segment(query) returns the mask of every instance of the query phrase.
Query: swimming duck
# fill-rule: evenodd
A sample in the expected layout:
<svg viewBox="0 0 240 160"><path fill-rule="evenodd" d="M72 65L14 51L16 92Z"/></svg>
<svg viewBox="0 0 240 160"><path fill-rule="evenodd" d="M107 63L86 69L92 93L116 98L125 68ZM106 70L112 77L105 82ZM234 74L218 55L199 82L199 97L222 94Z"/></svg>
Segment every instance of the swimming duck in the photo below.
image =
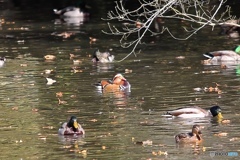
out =
<svg viewBox="0 0 240 160"><path fill-rule="evenodd" d="M240 45L239 45L232 50L224 50L209 52L202 55L208 58L208 61L240 61Z"/></svg>
<svg viewBox="0 0 240 160"><path fill-rule="evenodd" d="M218 106L214 106L212 107L208 110L206 110L196 106L192 106L194 107L190 107L180 108L175 110L169 111L164 115L162 116L167 116L183 118L193 118L210 117L217 117L218 119L222 119L223 117L221 113L221 108Z"/></svg>
<svg viewBox="0 0 240 160"><path fill-rule="evenodd" d="M100 85L103 91L126 91L130 92L131 91L131 87L130 83L125 79L127 78L124 78L122 74L116 74L112 80L102 80L100 83Z"/></svg>
<svg viewBox="0 0 240 160"><path fill-rule="evenodd" d="M228 20L224 22L221 26L221 34L225 34L229 36L231 38L239 38L240 31L240 27L236 26L239 25L240 21L240 19L230 19L232 20Z"/></svg>
<svg viewBox="0 0 240 160"><path fill-rule="evenodd" d="M175 138L176 143L198 143L202 142L203 138L202 140L201 126L197 125L193 125L192 130L192 132L186 133L181 133L176 135Z"/></svg>
<svg viewBox="0 0 240 160"><path fill-rule="evenodd" d="M77 118L75 116L71 116L70 120L69 121L69 122L62 123L64 124L60 127L62 128L59 128L58 133L60 135L81 135L85 134L85 132L81 125L77 122Z"/></svg>
<svg viewBox="0 0 240 160"><path fill-rule="evenodd" d="M70 6L62 9L61 10L53 9L54 13L61 16L62 17L70 17L68 18L73 17L71 18L77 17L81 17L81 18L89 16L89 13L87 12L88 8L89 8L91 7L87 6L85 2L81 0L79 0L74 6Z"/></svg>
<svg viewBox="0 0 240 160"><path fill-rule="evenodd" d="M104 63L113 62L114 60L114 55L110 55L110 53L108 52L101 52L98 50L96 50L93 55L93 57L92 61L95 62L99 62Z"/></svg>
<svg viewBox="0 0 240 160"><path fill-rule="evenodd" d="M54 9L53 8L54 13L63 17L84 17L85 15L85 13L80 10L80 8L72 6L70 6L65 8L64 8L60 10Z"/></svg>

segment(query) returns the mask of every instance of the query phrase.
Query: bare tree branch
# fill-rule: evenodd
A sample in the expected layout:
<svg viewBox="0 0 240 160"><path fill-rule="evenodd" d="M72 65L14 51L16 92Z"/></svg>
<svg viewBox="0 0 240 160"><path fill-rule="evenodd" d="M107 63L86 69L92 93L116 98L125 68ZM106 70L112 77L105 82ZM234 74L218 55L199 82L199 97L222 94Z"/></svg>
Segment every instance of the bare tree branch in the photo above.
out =
<svg viewBox="0 0 240 160"><path fill-rule="evenodd" d="M121 36L120 41L121 47L126 48L132 48L131 52L127 55L120 61L122 61L129 57L133 53L135 56L135 51L138 45L142 43L142 40L146 33L151 33L151 35L157 35L162 34L165 32L169 33L171 37L177 40L187 40L207 25L212 27L213 30L216 25L233 25L237 27L240 27L238 24L233 21L226 21L228 20L232 20L236 18L230 14L230 7L228 6L226 7L224 12L219 13L221 8L226 1L227 0L215 0L218 2L216 4L212 5L210 0L149 0L138 0L140 6L135 9L130 10L124 5L123 0L118 1L120 2L115 1L115 11L108 11L107 18L102 20L111 21L115 20L123 22L121 27L117 27L112 25L108 22L109 31L103 31L105 34ZM172 31L168 26L163 24L159 25L157 19L173 19L188 22L192 25L187 27L182 26L182 27L186 33L185 37L179 37L174 35ZM137 38L134 40L129 40L130 35L137 35ZM155 24L156 31L152 30L151 25ZM192 27L194 23L196 27Z"/></svg>

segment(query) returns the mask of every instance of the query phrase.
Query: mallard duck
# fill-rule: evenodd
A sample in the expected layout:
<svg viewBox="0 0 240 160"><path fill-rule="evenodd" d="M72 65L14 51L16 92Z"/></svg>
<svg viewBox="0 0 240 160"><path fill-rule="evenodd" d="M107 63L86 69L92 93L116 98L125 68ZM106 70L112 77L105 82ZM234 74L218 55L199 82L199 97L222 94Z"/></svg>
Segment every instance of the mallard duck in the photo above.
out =
<svg viewBox="0 0 240 160"><path fill-rule="evenodd" d="M130 83L125 79L127 78L124 78L122 74L116 74L112 80L103 80L97 85L100 85L103 91L126 91L130 92L131 91L131 87Z"/></svg>
<svg viewBox="0 0 240 160"><path fill-rule="evenodd" d="M203 138L202 140L201 126L197 125L193 125L192 130L192 132L186 133L181 133L176 135L175 138L176 143L198 143L202 142Z"/></svg>
<svg viewBox="0 0 240 160"><path fill-rule="evenodd" d="M104 63L113 62L114 60L114 55L110 55L110 53L108 52L101 52L98 50L96 50L93 55L93 57L92 61L95 62L100 62Z"/></svg>
<svg viewBox="0 0 240 160"><path fill-rule="evenodd" d="M224 50L209 52L202 55L208 58L208 61L240 61L240 45L239 45L232 50Z"/></svg>
<svg viewBox="0 0 240 160"><path fill-rule="evenodd" d="M77 122L77 118L75 116L71 116L70 120L69 121L69 122L62 123L64 124L60 127L62 128L59 128L58 133L60 135L81 135L85 134L85 132L81 125Z"/></svg>
<svg viewBox="0 0 240 160"><path fill-rule="evenodd" d="M214 106L209 109L210 110L206 110L196 106L192 106L194 107L188 107L176 109L177 110L168 111L165 116L177 117L182 118L193 118L210 117L217 117L218 119L222 119L223 117L221 113L221 108L218 106Z"/></svg>

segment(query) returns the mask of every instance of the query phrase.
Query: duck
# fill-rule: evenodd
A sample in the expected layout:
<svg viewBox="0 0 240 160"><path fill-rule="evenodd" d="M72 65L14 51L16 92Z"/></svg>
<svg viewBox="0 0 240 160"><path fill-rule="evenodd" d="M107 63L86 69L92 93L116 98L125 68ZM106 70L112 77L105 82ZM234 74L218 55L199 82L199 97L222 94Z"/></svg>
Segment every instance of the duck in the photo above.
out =
<svg viewBox="0 0 240 160"><path fill-rule="evenodd" d="M97 49L93 54L92 62L97 62L106 63L113 62L115 57L116 56L112 55L108 52L101 52Z"/></svg>
<svg viewBox="0 0 240 160"><path fill-rule="evenodd" d="M202 137L201 126L199 125L193 125L192 130L191 132L187 133L180 133L176 135L175 134L175 139L176 143L201 143L203 141Z"/></svg>
<svg viewBox="0 0 240 160"><path fill-rule="evenodd" d="M82 127L78 122L76 116L71 116L70 120L69 121L62 124L61 128L59 128L58 133L60 135L84 135L85 133L84 129Z"/></svg>
<svg viewBox="0 0 240 160"><path fill-rule="evenodd" d="M1 68L4 64L6 60L6 58L4 57L0 57L0 66Z"/></svg>
<svg viewBox="0 0 240 160"><path fill-rule="evenodd" d="M103 80L99 83L97 84L102 87L100 88L104 91L124 91L131 92L131 86L129 82L127 80L122 74L119 73L115 75L112 80Z"/></svg>
<svg viewBox="0 0 240 160"><path fill-rule="evenodd" d="M217 61L215 62L220 61L218 62L227 61L225 62L230 61L240 61L240 45L236 46L233 50L224 50L209 52L208 53L204 53L203 56L208 58L207 62L208 61Z"/></svg>
<svg viewBox="0 0 240 160"><path fill-rule="evenodd" d="M239 25L240 23L240 19L233 19L225 21L222 25L221 23L221 32L222 36L223 34L227 35L231 38L239 38L240 36L240 27L236 25Z"/></svg>
<svg viewBox="0 0 240 160"><path fill-rule="evenodd" d="M59 10L55 9L53 9L54 13L57 15L59 15L63 17L83 17L85 16L84 12L81 11L80 8L72 6L70 6Z"/></svg>
<svg viewBox="0 0 240 160"><path fill-rule="evenodd" d="M221 114L221 109L220 107L216 105L217 106L213 106L208 110L203 109L197 106L188 107L176 109L171 111L167 111L167 112L164 116L169 117L167 116L182 118L194 118L211 117L217 117L219 119L223 119L222 112Z"/></svg>
<svg viewBox="0 0 240 160"><path fill-rule="evenodd" d="M54 13L54 14L59 15L62 17L74 18L78 17L81 18L88 17L89 15L88 11L87 13L88 8L90 8L90 7L86 5L86 3L81 0L77 1L77 2L75 6L69 6L65 8L59 10L57 9L53 9Z"/></svg>

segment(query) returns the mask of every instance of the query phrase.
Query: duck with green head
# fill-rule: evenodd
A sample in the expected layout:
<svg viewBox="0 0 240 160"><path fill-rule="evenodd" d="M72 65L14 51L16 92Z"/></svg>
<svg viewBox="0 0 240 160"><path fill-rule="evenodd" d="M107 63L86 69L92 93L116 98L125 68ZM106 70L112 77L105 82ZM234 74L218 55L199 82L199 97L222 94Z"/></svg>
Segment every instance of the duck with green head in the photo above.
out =
<svg viewBox="0 0 240 160"><path fill-rule="evenodd" d="M84 129L82 127L78 122L76 117L75 116L71 116L71 117L69 121L62 124L61 128L59 128L58 133L60 135L84 135L85 133Z"/></svg>
<svg viewBox="0 0 240 160"><path fill-rule="evenodd" d="M176 135L175 138L176 143L201 143L203 139L202 138L201 126L197 125L193 125L192 130L191 132L187 133L181 133Z"/></svg>
<svg viewBox="0 0 240 160"><path fill-rule="evenodd" d="M208 110L203 109L197 106L192 106L194 107L188 107L176 109L171 111L166 111L168 112L164 115L163 116L167 117L172 116L170 117L187 118L194 118L211 117L217 117L219 119L223 119L223 117L221 113L221 108L218 106L213 106Z"/></svg>
<svg viewBox="0 0 240 160"><path fill-rule="evenodd" d="M240 61L240 45L236 46L233 50L223 50L210 52L203 54L203 56L208 58L208 61L217 61L215 62L220 61L218 62L225 61Z"/></svg>

